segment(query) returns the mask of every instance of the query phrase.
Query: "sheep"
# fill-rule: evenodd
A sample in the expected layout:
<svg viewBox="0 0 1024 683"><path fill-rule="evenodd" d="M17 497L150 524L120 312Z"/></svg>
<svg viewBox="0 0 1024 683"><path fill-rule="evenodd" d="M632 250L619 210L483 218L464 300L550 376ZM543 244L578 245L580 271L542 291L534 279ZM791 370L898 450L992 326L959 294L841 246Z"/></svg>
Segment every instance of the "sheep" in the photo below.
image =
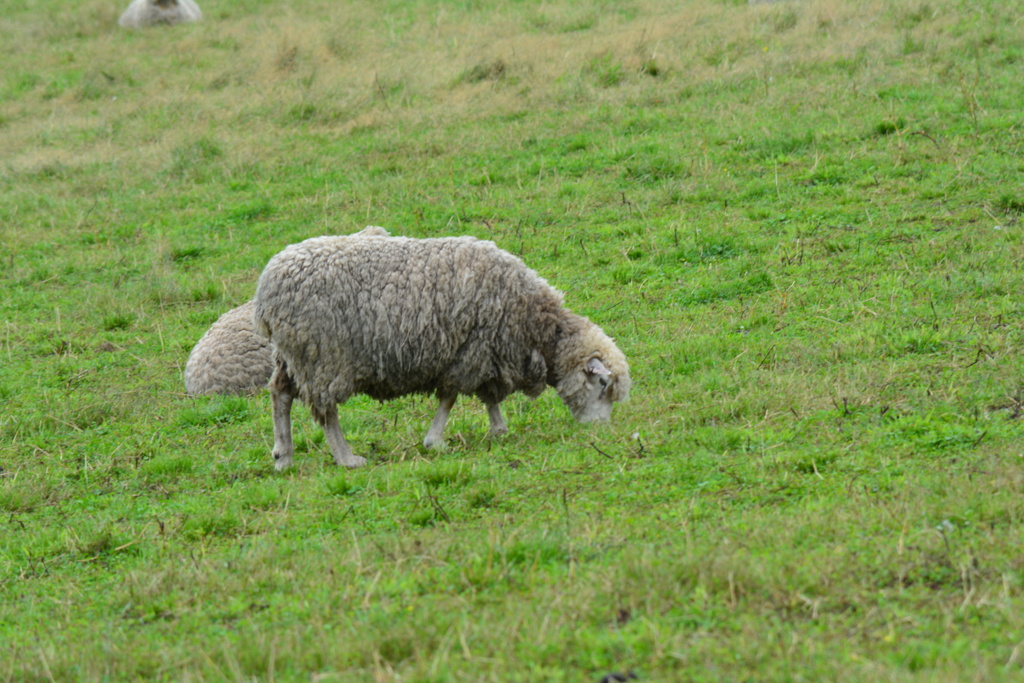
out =
<svg viewBox="0 0 1024 683"><path fill-rule="evenodd" d="M161 24L166 25L195 22L202 20L202 12L194 0L134 0L121 16L118 23L121 27L133 29L137 29Z"/></svg>
<svg viewBox="0 0 1024 683"><path fill-rule="evenodd" d="M184 374L186 393L191 396L216 394L241 395L254 393L266 387L274 368L271 346L268 340L255 333L252 319L254 302L250 301L221 316L202 337L192 350L187 361ZM390 236L385 229L377 226L368 226L353 235Z"/></svg>
<svg viewBox="0 0 1024 683"><path fill-rule="evenodd" d="M364 465L367 460L354 454L340 430L337 407L356 392L381 401L413 393L434 394L440 403L423 442L426 448L441 447L448 416L459 395L477 395L486 405L492 437L508 432L499 404L515 390L535 399L547 386L553 386L578 422L609 419L613 402L627 399L631 383L626 358L599 326L563 307L563 295L517 258L489 242L466 236L428 239L324 236L291 245L270 260L258 280L253 318L256 332L271 340L276 365L270 381L274 430L273 457L277 471L291 466L293 453L290 412L296 396L308 404L315 420L322 426L335 464L352 468Z"/></svg>
<svg viewBox="0 0 1024 683"><path fill-rule="evenodd" d="M215 394L248 394L258 391L266 386L272 374L274 367L270 342L255 332L252 320L254 304L250 301L221 316L202 337L192 350L187 361L184 374L186 393L191 396Z"/></svg>

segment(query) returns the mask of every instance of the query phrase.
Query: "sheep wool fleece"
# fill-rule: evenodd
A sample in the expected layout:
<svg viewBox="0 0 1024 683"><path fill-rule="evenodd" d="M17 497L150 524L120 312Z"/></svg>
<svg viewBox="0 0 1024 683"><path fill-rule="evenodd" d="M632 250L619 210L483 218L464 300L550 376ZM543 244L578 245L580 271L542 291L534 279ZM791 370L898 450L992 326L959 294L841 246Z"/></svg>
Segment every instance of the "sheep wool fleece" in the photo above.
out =
<svg viewBox="0 0 1024 683"><path fill-rule="evenodd" d="M284 370L319 422L355 392L382 400L412 393L436 393L440 396L476 395L489 404L496 404L516 390L535 398L548 385L556 386L571 368L584 366L590 357L600 357L616 379L608 392L612 400L622 400L629 392L629 375L624 356L596 325L562 307L562 295L518 259L490 242L468 237L417 239L394 237L318 237L290 246L271 259L260 278L255 298L254 320L256 331L269 338L274 346L278 372ZM572 409L572 392L583 389L568 382L558 392Z"/></svg>
<svg viewBox="0 0 1024 683"><path fill-rule="evenodd" d="M255 333L252 320L254 305L251 301L222 315L201 338L190 353L184 372L186 391L189 395L224 394L243 394L255 392L265 387L273 372L272 350L269 341Z"/></svg>

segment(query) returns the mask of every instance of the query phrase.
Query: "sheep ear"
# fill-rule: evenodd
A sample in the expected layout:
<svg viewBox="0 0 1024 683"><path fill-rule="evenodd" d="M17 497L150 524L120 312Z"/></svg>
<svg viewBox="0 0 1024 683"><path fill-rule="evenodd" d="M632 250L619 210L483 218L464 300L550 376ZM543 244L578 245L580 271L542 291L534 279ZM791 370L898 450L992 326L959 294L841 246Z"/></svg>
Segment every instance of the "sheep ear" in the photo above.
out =
<svg viewBox="0 0 1024 683"><path fill-rule="evenodd" d="M587 372L590 374L606 376L610 375L611 373L605 366L599 358L593 358L588 361L586 368Z"/></svg>

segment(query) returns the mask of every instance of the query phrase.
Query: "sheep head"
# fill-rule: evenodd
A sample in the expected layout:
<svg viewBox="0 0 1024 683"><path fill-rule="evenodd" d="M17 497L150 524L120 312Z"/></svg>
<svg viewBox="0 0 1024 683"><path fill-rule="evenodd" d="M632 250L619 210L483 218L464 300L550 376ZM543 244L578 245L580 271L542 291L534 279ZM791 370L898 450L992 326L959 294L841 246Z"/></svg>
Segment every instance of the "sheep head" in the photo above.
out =
<svg viewBox="0 0 1024 683"><path fill-rule="evenodd" d="M631 383L628 367L624 356L611 339L595 325L584 319L583 329L566 336L560 345L556 366L558 379L555 385L556 390L577 421L583 423L610 419L613 403L627 399Z"/></svg>

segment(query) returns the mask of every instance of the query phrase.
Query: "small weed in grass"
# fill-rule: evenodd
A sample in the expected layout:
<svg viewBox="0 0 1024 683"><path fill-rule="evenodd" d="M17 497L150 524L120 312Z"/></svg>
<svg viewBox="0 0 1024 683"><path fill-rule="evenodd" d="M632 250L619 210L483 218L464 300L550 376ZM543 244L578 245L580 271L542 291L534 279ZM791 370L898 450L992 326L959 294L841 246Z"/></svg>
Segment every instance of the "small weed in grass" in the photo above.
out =
<svg viewBox="0 0 1024 683"><path fill-rule="evenodd" d="M181 263L191 261L199 258L204 254L205 248L201 246L179 247L171 250L170 257L174 263Z"/></svg>
<svg viewBox="0 0 1024 683"><path fill-rule="evenodd" d="M657 77L664 74L664 70L655 59L648 59L643 62L640 68L640 72L645 75L652 77Z"/></svg>
<svg viewBox="0 0 1024 683"><path fill-rule="evenodd" d="M204 285L191 289L190 294L191 301L198 303L210 302L218 300L221 294L218 285L212 282L209 282Z"/></svg>
<svg viewBox="0 0 1024 683"><path fill-rule="evenodd" d="M508 546L504 553L505 559L510 563L516 565L539 566L558 565L565 564L571 558L571 554L564 543L549 537L517 541Z"/></svg>
<svg viewBox="0 0 1024 683"><path fill-rule="evenodd" d="M268 510L278 508L282 503L283 496L280 488L276 483L270 482L259 484L253 484L247 487L242 498L242 503L245 507L256 510Z"/></svg>
<svg viewBox="0 0 1024 683"><path fill-rule="evenodd" d="M627 264L615 268L611 273L612 279L617 283L621 285L626 285L637 282L642 282L651 274L651 270L645 266L633 264Z"/></svg>
<svg viewBox="0 0 1024 683"><path fill-rule="evenodd" d="M188 518L182 528L182 533L186 538L194 540L203 539L211 537L231 538L243 535L245 531L245 525L242 519L231 510L224 510L213 512L204 512L197 516Z"/></svg>
<svg viewBox="0 0 1024 683"><path fill-rule="evenodd" d="M4 98L12 100L18 99L35 88L44 81L38 74L31 72L24 72L9 78L9 83L6 90L3 94Z"/></svg>
<svg viewBox="0 0 1024 683"><path fill-rule="evenodd" d="M50 485L42 481L36 481L12 477L1 482L0 487L0 511L11 513L27 512L48 501L53 496L53 491Z"/></svg>
<svg viewBox="0 0 1024 683"><path fill-rule="evenodd" d="M170 175L184 179L200 179L215 161L219 160L224 154L223 150L217 142L209 138L204 137L193 143L183 145L173 150L169 171Z"/></svg>
<svg viewBox="0 0 1024 683"><path fill-rule="evenodd" d="M593 143L592 137L586 134L577 134L569 137L563 141L563 149L565 153L570 154L576 152L582 152L592 147Z"/></svg>
<svg viewBox="0 0 1024 683"><path fill-rule="evenodd" d="M180 455L161 455L148 460L141 464L138 471L145 478L150 480L173 479L180 475L186 475L192 473L195 468L195 460L192 456Z"/></svg>
<svg viewBox="0 0 1024 683"><path fill-rule="evenodd" d="M505 78L508 72L508 66L502 59L497 59L492 61L478 64L465 71L458 79L459 82L466 83L476 83L484 81L499 81Z"/></svg>
<svg viewBox="0 0 1024 683"><path fill-rule="evenodd" d="M820 476L822 472L826 472L831 465L836 461L837 455L833 453L817 453L815 454L803 456L792 461L791 466L797 472L803 474L814 474Z"/></svg>
<svg viewBox="0 0 1024 683"><path fill-rule="evenodd" d="M103 330L108 331L114 331L128 329L135 321L135 316L128 313L115 313L104 317L101 324Z"/></svg>
<svg viewBox="0 0 1024 683"><path fill-rule="evenodd" d="M788 8L772 16L770 22L772 30L777 33L783 33L791 30L797 26L800 16L796 10Z"/></svg>
<svg viewBox="0 0 1024 683"><path fill-rule="evenodd" d="M625 74L622 65L609 54L604 54L594 59L588 64L584 70L584 74L595 80L598 85L605 88L610 88L618 85L623 81Z"/></svg>
<svg viewBox="0 0 1024 683"><path fill-rule="evenodd" d="M81 536L75 539L74 544L75 551L86 560L93 559L116 552L128 550L133 553L139 550L116 528L109 524L104 524L98 529L89 529Z"/></svg>
<svg viewBox="0 0 1024 683"><path fill-rule="evenodd" d="M894 119L887 119L880 122L875 126L874 131L875 135L882 137L894 134L902 130L906 127L906 121L901 117Z"/></svg>
<svg viewBox="0 0 1024 683"><path fill-rule="evenodd" d="M307 123L318 119L318 107L313 103L307 102L290 107L283 117L282 122L286 124L292 123L297 124Z"/></svg>
<svg viewBox="0 0 1024 683"><path fill-rule="evenodd" d="M358 491L361 487L356 486L349 478L347 473L341 472L326 480L325 483L327 490L331 495L339 497L349 495Z"/></svg>
<svg viewBox="0 0 1024 683"><path fill-rule="evenodd" d="M83 77L83 72L76 70L71 70L55 76L47 84L42 97L47 100L54 99L66 92L77 86Z"/></svg>
<svg viewBox="0 0 1024 683"><path fill-rule="evenodd" d="M184 426L199 426L243 422L250 419L252 412L249 400L243 397L234 396L217 397L196 399L198 407L186 409L179 413L178 423Z"/></svg>
<svg viewBox="0 0 1024 683"><path fill-rule="evenodd" d="M590 12L586 12L568 20L560 26L559 30L564 33L582 32L592 28L598 23L598 14Z"/></svg>
<svg viewBox="0 0 1024 683"><path fill-rule="evenodd" d="M660 264L665 264L674 262L701 263L712 261L730 259L745 253L743 248L730 239L720 240L702 240L692 247L682 247L655 255L655 261Z"/></svg>
<svg viewBox="0 0 1024 683"><path fill-rule="evenodd" d="M683 294L680 298L681 303L690 304L704 304L722 300L730 300L741 297L759 294L771 290L774 285L771 277L766 271L752 275L744 280L730 282L702 287L691 294Z"/></svg>
<svg viewBox="0 0 1024 683"><path fill-rule="evenodd" d="M962 449L979 442L986 436L987 430L996 431L1000 428L996 425L985 427L952 416L922 414L903 416L889 422L885 425L886 440L893 445L911 444L924 451L937 452Z"/></svg>
<svg viewBox="0 0 1024 683"><path fill-rule="evenodd" d="M318 446L323 446L324 442L324 435L322 431L315 431L309 434L296 437L294 441L296 453L300 453L309 452Z"/></svg>
<svg viewBox="0 0 1024 683"><path fill-rule="evenodd" d="M897 27L903 30L908 30L916 27L923 22L927 21L935 17L936 13L929 3L908 3L896 6L891 11L894 16L894 22Z"/></svg>
<svg viewBox="0 0 1024 683"><path fill-rule="evenodd" d="M230 220L243 223L249 223L267 218L274 213L274 205L267 201L261 200L236 206L229 210L227 215Z"/></svg>
<svg viewBox="0 0 1024 683"><path fill-rule="evenodd" d="M430 509L419 509L409 515L408 521L412 526L421 528L431 526L435 524L437 520L435 511Z"/></svg>
<svg viewBox="0 0 1024 683"><path fill-rule="evenodd" d="M471 508L487 508L491 507L495 504L497 497L496 492L488 487L478 487L468 491L465 495L466 501Z"/></svg>
<svg viewBox="0 0 1024 683"><path fill-rule="evenodd" d="M661 156L646 156L632 161L626 164L624 176L628 179L647 184L655 184L671 179L686 176L685 169L680 159L662 154Z"/></svg>
<svg viewBox="0 0 1024 683"><path fill-rule="evenodd" d="M769 160L779 159L803 152L814 145L815 141L814 132L809 130L801 133L784 133L769 137L753 140L745 145L758 159Z"/></svg>
<svg viewBox="0 0 1024 683"><path fill-rule="evenodd" d="M1007 213L1020 215L1024 214L1024 197L1008 194L1004 194L996 201L996 208L1001 211Z"/></svg>
<svg viewBox="0 0 1024 683"><path fill-rule="evenodd" d="M80 430L84 430L99 426L120 415L124 411L125 406L102 400L97 400L71 410L66 418L66 424Z"/></svg>
<svg viewBox="0 0 1024 683"><path fill-rule="evenodd" d="M455 488L462 487L473 478L462 463L441 463L431 467L425 472L421 474L421 478L428 486L435 487L444 487L446 486Z"/></svg>

